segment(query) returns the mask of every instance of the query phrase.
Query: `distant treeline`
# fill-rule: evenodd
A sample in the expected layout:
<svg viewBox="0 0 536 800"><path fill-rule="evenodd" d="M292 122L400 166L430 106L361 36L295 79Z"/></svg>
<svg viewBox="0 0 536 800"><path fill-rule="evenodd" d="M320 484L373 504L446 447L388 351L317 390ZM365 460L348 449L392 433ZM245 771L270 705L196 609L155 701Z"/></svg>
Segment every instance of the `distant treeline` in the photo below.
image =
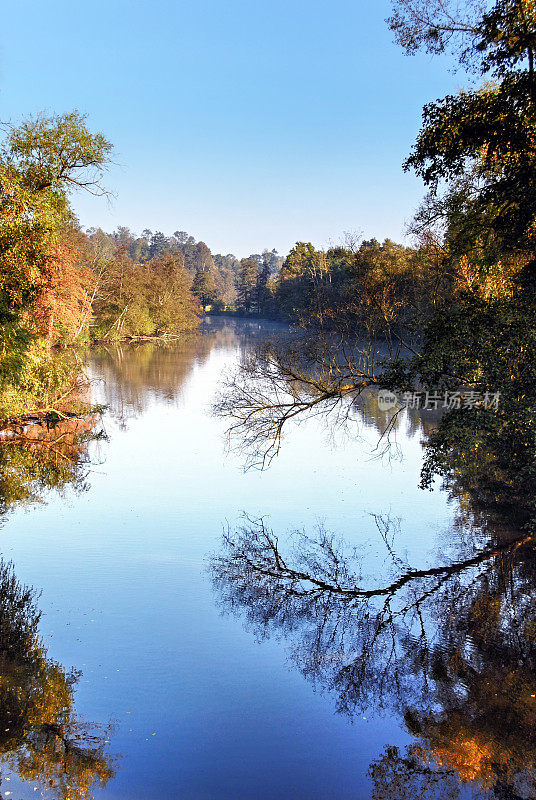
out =
<svg viewBox="0 0 536 800"><path fill-rule="evenodd" d="M126 336L149 335L191 326L193 307L208 313L257 316L310 326L338 327L342 324L353 324L357 329L391 325L397 322L406 327L411 319L421 326L441 299L445 300L456 287L461 288L459 271L455 280L451 280L445 250L439 241L430 235L421 236L415 247L404 246L387 239L381 243L374 239L360 242L349 235L343 245L323 250L316 249L311 243L298 242L285 259L269 249L240 260L233 255L212 254L207 244L180 230L169 236L148 230L137 236L124 226L109 234L97 228L77 235L85 240L80 256L86 265L91 263L98 285L92 305L91 325L88 331L92 338L122 338Z"/></svg>
<svg viewBox="0 0 536 800"><path fill-rule="evenodd" d="M91 229L84 233L77 231L82 245L79 256L82 263L91 267L96 280L96 291L93 298L91 323L87 334L92 338L123 338L127 336L152 335L188 328L195 324L195 315L203 312L255 314L268 312L268 286L280 269L283 260L274 249L240 260L232 254L213 254L206 244L183 231L176 231L171 236L145 229L139 237L125 227L119 227L112 233L106 233L100 229Z"/></svg>

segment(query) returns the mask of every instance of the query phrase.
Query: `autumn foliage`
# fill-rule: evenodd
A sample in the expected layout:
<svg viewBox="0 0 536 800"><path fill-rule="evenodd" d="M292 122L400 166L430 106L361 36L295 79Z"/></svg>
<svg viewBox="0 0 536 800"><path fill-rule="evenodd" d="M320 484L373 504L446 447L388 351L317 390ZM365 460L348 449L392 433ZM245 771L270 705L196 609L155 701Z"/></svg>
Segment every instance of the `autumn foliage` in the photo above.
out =
<svg viewBox="0 0 536 800"><path fill-rule="evenodd" d="M43 338L50 344L77 340L88 324L91 312L89 290L92 280L91 271L80 262L80 253L72 236L66 236L49 246L44 269L37 284L35 300L24 315L28 328L36 335Z"/></svg>

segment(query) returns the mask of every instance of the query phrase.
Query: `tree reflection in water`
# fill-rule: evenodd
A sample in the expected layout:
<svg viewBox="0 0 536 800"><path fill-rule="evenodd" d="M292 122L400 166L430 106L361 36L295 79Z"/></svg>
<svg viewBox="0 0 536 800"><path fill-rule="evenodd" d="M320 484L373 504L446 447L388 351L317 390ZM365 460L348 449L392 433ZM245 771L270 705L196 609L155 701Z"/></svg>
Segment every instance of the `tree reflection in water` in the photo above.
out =
<svg viewBox="0 0 536 800"><path fill-rule="evenodd" d="M40 613L36 603L36 593L30 588L22 586L16 579L12 566L0 560L0 762L22 781L31 783L59 800L84 800L92 797L92 791L105 785L114 774L113 762L106 752L110 729L88 724L79 719L74 708L74 687L79 677L78 673L67 670L50 658L38 632Z"/></svg>
<svg viewBox="0 0 536 800"><path fill-rule="evenodd" d="M195 368L205 364L213 352L235 348L243 354L250 339L255 336L255 329L243 331L230 320L220 326L214 320L212 325L204 326L202 332L186 334L176 341L169 342L161 341L134 343L122 343L102 345L92 350L91 363L94 384L98 384L103 402L111 413L124 423L144 413L155 396L171 404L177 403Z"/></svg>
<svg viewBox="0 0 536 800"><path fill-rule="evenodd" d="M425 457L422 480L426 487L437 474L459 509L457 555L428 569L417 569L397 552L394 521L388 517L375 519L392 567L366 576L364 554L320 528L314 535L295 533L292 544L282 545L262 519L248 519L239 529L225 533L222 553L211 560L212 578L224 609L242 611L258 635L281 634L291 642L291 657L304 676L335 696L338 711L351 716L364 711L388 709L401 715L416 742L403 752L391 746L370 766L374 800L442 799L473 795L510 800L536 798L536 560L534 548L534 469L520 473L498 436L495 449L478 445L468 431L478 423L424 411L424 415L398 406L386 414L378 409L376 386L381 385L384 356L381 346L314 334L268 342L246 355L238 370L227 379L214 406L215 413L228 421L228 435L249 466L265 467L279 452L283 435L302 419L317 416L358 436L367 428L377 433L377 451L391 455L397 430L405 423L408 435L422 434ZM519 451L525 434L521 428L512 432L512 452ZM449 435L436 436L440 425Z"/></svg>
<svg viewBox="0 0 536 800"><path fill-rule="evenodd" d="M90 443L103 440L106 436L100 426L100 415L93 414L85 418L74 417L53 422L37 422L28 424L6 426L0 432L0 514L6 514L14 507L43 501L48 491L62 492L69 488L79 493L88 489L87 476L91 465L88 450Z"/></svg>
<svg viewBox="0 0 536 800"><path fill-rule="evenodd" d="M402 714L408 729L417 741L404 752L390 747L371 767L375 800L459 797L469 786L476 795L505 798L528 798L536 795L536 607L534 600L536 561L531 534L516 537L487 533L487 545L478 546L481 530L476 530L461 559L427 569L413 569L396 554L392 537L393 520L377 517L377 525L392 560L392 574L383 583L364 574L361 554L321 528L312 536L296 532L291 546L284 548L262 519L247 519L239 529L224 534L223 553L212 558L210 569L223 609L243 611L259 636L281 633L292 643L292 659L304 676L335 696L338 711L348 715L388 708Z"/></svg>
<svg viewBox="0 0 536 800"><path fill-rule="evenodd" d="M105 785L114 775L113 761L105 751L111 728L88 724L77 716L74 706L74 688L80 673L67 670L49 656L38 631L40 616L36 591L17 582L12 566L0 559L0 763L15 776L59 800L90 800L94 790ZM43 501L50 491L63 492L69 487L78 492L86 490L89 465L88 449L90 442L103 438L98 415L81 419L75 418L9 427L0 432L0 513L3 517L15 507Z"/></svg>

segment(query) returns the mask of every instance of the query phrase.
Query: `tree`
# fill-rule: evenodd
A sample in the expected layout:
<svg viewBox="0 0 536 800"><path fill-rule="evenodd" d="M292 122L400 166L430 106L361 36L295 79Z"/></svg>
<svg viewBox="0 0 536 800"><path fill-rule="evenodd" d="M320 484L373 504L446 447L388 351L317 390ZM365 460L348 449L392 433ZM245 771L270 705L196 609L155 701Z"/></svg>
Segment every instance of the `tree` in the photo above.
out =
<svg viewBox="0 0 536 800"><path fill-rule="evenodd" d="M277 277L276 290L276 303L281 315L285 318L301 317L300 310L304 311L306 317L312 288L310 280L315 271L318 260L318 254L311 243L297 242L285 260Z"/></svg>
<svg viewBox="0 0 536 800"><path fill-rule="evenodd" d="M156 328L156 332L177 332L197 327L198 320L198 306L190 290L191 279L184 265L182 254L165 253L148 261L146 268L147 283L146 296L148 300L149 312Z"/></svg>
<svg viewBox="0 0 536 800"><path fill-rule="evenodd" d="M462 66L468 66L487 83L425 106L423 126L405 167L420 175L431 191L416 220L421 231L438 219L443 225L444 242L453 272L453 301L440 307L425 327L422 349L406 370L396 366L399 386L414 382L439 390L469 387L478 392L495 391L501 393L501 406L495 415L482 413L482 409L461 409L448 414L430 441L424 477L428 486L435 471L444 474L456 469L476 450L486 450L495 472L494 501L531 506L536 476L536 417L531 399L536 373L534 310L536 295L536 81L533 64L536 47L536 6L528 0L497 0L489 8L470 2L464 5L472 22L459 26L451 13L449 23L443 11L453 7L442 3L432 4L429 18L423 15L422 3L396 2L392 24L399 38L409 51L419 46L433 49L432 38L442 51L456 39ZM479 490L476 472L471 480L473 490Z"/></svg>
<svg viewBox="0 0 536 800"><path fill-rule="evenodd" d="M189 237L187 233L184 231L176 231L172 234L174 238L181 247L185 245L187 242Z"/></svg>
<svg viewBox="0 0 536 800"><path fill-rule="evenodd" d="M78 261L78 253L72 237L76 227L69 200L72 191L83 190L96 194L103 194L102 176L110 156L111 146L102 134L90 133L81 114L73 112L62 116L29 118L18 127L4 125L5 138L0 150L0 403L3 414L19 414L24 407L35 409L54 392L65 394L66 386L73 381L76 372L59 369L47 351L56 341L77 335L83 325L87 303L87 272Z"/></svg>
<svg viewBox="0 0 536 800"><path fill-rule="evenodd" d="M168 241L164 233L157 231L151 235L148 254L150 259L161 255L169 249Z"/></svg>
<svg viewBox="0 0 536 800"><path fill-rule="evenodd" d="M151 336L178 332L196 327L198 320L198 307L190 289L191 278L184 266L182 254L166 252L143 263L132 260L126 253L118 253L106 271L101 290L94 303L96 338L121 339L126 337Z"/></svg>
<svg viewBox="0 0 536 800"><path fill-rule="evenodd" d="M241 259L236 283L237 299L237 303L240 309L247 314L258 309L256 308L257 292L257 284L259 276L259 267L256 261L250 258Z"/></svg>
<svg viewBox="0 0 536 800"><path fill-rule="evenodd" d="M213 273L211 270L206 267L200 267L196 272L192 284L192 291L199 300L204 310L213 302L216 297L216 285Z"/></svg>
<svg viewBox="0 0 536 800"><path fill-rule="evenodd" d="M486 3L479 0L396 0L393 4L393 13L388 22L396 37L397 42L405 49L408 54L413 54L422 48L433 54L440 54L449 50L464 54L469 46L476 40L480 32L479 25L480 20L485 11Z"/></svg>
<svg viewBox="0 0 536 800"><path fill-rule="evenodd" d="M3 266L0 275L0 313L15 314L34 300L42 279L50 264L50 248L57 246L63 227L73 218L68 199L73 190L82 189L95 194L103 194L101 179L112 147L101 133L93 134L87 129L84 117L76 112L62 116L30 118L17 128L4 125L6 136L0 152L0 258Z"/></svg>
<svg viewBox="0 0 536 800"><path fill-rule="evenodd" d="M88 323L91 312L91 288L94 276L90 268L82 263L81 240L76 229L65 230L61 240L49 249L48 265L39 282L37 293L29 312L22 312L22 318L30 331L43 338L48 344L74 342L79 338L81 333L87 334Z"/></svg>
<svg viewBox="0 0 536 800"><path fill-rule="evenodd" d="M260 271L257 276L256 293L256 304L260 314L266 314L269 309L271 298L271 293L268 285L271 277L271 260L269 251L265 251L263 254Z"/></svg>
<svg viewBox="0 0 536 800"><path fill-rule="evenodd" d="M217 302L224 307L233 307L236 302L236 282L240 264L237 258L232 254L223 255L219 254L213 255L216 273Z"/></svg>
<svg viewBox="0 0 536 800"><path fill-rule="evenodd" d="M391 24L406 49L412 50L420 46L431 47L431 41L437 41L439 49L443 51L454 35L463 41L462 64L470 64L477 74L489 80L482 87L466 90L425 106L422 129L406 166L415 170L435 194L443 181L456 188L461 180L465 182L465 205L471 225L479 218L484 224L480 227L499 236L504 246L517 250L534 245L536 212L534 185L536 170L536 76L534 72L534 55L536 51L536 9L532 0L497 0L489 11L485 11L480 3L464 3L472 22L458 25L453 12L447 14L448 4L436 3L425 15L420 2L397 2Z"/></svg>
<svg viewBox="0 0 536 800"><path fill-rule="evenodd" d="M214 264L211 252L207 245L203 242L190 241L191 236L181 248L184 255L186 268L194 275L199 269L208 270L213 268Z"/></svg>

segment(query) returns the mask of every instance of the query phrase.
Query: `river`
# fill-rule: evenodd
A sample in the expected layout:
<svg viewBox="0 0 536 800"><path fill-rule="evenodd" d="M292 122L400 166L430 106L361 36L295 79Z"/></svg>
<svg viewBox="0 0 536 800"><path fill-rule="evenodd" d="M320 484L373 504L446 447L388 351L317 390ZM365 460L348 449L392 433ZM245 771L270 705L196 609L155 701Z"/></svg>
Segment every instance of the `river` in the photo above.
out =
<svg viewBox="0 0 536 800"><path fill-rule="evenodd" d="M461 499L438 487L431 493L418 488L426 418L401 418L395 453L377 455L383 417L370 406L353 436L314 419L291 430L270 469L244 471L242 454L226 450L225 423L210 412L221 378L259 337L278 329L270 324L213 319L182 343L109 346L92 352L88 365L94 400L106 404L100 439L91 443L77 483L41 491L41 502L17 501L5 508L1 536L3 558L12 562L17 580L39 591L40 632L50 660L80 672L74 691L77 718L100 726L98 780L81 770L61 776L61 767L25 769L4 750L1 792L13 799L40 796L64 798L223 800L369 800L375 783L376 797L415 797L427 781L426 797L472 796L533 797L529 760L519 766L516 739L506 742L503 720L515 720L521 731L535 704L528 676L515 673L519 659L507 642L496 664L492 658L513 591L500 593L505 580L495 557L446 574L440 568L470 559L490 545L490 530L469 520ZM276 535L297 564L328 582L337 570L335 589L326 592L288 573L273 577L254 567L267 556L258 539L261 516L269 538ZM387 587L410 569L423 573L399 590L369 598L346 596L340 587ZM495 708L484 687L494 680L503 687L504 697ZM488 609L484 634L474 606ZM254 565L244 569L244 551L250 546ZM509 549L510 573L521 568ZM243 526L240 548L232 537ZM507 750L502 765L497 739ZM326 566L334 548L338 558ZM512 794L497 794L505 785ZM83 745L84 727L76 738Z"/></svg>

